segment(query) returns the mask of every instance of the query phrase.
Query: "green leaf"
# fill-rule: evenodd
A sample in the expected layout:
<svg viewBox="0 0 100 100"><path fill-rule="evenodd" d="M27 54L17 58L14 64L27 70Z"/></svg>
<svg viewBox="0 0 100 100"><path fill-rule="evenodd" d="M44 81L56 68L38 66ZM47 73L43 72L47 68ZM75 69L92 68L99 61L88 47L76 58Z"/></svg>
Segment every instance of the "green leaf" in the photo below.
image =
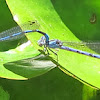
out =
<svg viewBox="0 0 100 100"><path fill-rule="evenodd" d="M19 41L17 40L18 41L14 41L0 42L0 77L11 79L21 79L19 80L24 79L31 78L45 73L49 71L50 70L56 66L49 60L44 60L45 57L42 57L42 60L34 58L31 62L28 62L27 61L28 61L30 60L26 58L31 58L32 60L32 57L35 57L40 54L40 52L36 50L33 46L33 44L29 41L26 42L20 45L18 45ZM1 21L3 28L5 27L6 28L5 29L9 28L13 26L16 26L16 24L13 20L12 22L12 17L9 11L8 10L7 6L5 6L5 2L3 0L2 2L2 6L0 6L1 9L0 10L3 11L2 13L2 17L4 20L3 22ZM25 60L27 63L26 63L22 63L20 62L23 62L22 59ZM43 66L39 67L41 66L39 66L40 62ZM1 31L5 30L1 28ZM4 10L5 9L6 14L5 12L4 14ZM8 20L5 20L7 19L8 17ZM8 27L5 26L10 26ZM48 65L46 65L47 64L48 62ZM5 8L3 9L1 8ZM34 61L34 65L33 63ZM20 63L21 63L21 64L20 66ZM28 65L26 64L28 63L28 64ZM25 23L25 20L24 21ZM8 21L8 24L7 22ZM22 27L22 24L21 25ZM45 64L44 63L45 61Z"/></svg>
<svg viewBox="0 0 100 100"><path fill-rule="evenodd" d="M51 39L55 39L71 41L80 41L81 38L76 37L66 26L75 24L73 29L77 29L76 28L79 29L79 32L80 37L85 35L80 35L81 34L85 33L86 28L84 27L87 27L87 33L90 34L86 37L91 36L89 37L96 35L96 30L97 26L99 26L99 23L96 23L97 25L94 25L89 22L91 18L90 12L95 12L96 10L93 11L93 10L97 4L95 2L95 6L92 4L93 2L89 4L87 0L78 2L75 5L73 1L69 2L66 1L61 3L65 10L66 8L65 12L62 8L62 10L65 15L63 16L66 20L73 20L71 19L67 19L69 18L65 16L66 15L70 17L70 15L76 16L77 18L77 19L76 23L75 23L71 23L70 25L70 22L65 25L64 23L67 23L62 18L62 13L57 13L58 8L61 9L59 6L60 5L60 1L53 1L53 6L52 3L50 0L43 0L39 1L35 0L26 1L26 0L21 1L17 0L11 1L13 0L7 0L7 3L15 19L16 18L19 20L16 22L21 23L25 21L34 20L36 20L40 25L40 30L45 32L49 34L50 38ZM60 69L61 69L65 72L67 71L74 75L76 79L77 78L82 80L80 81L83 81L99 88L100 88L100 83L99 85L100 79L100 68L99 59L94 59L96 58L89 57L75 53L63 50L59 50L58 55L59 62L58 62L60 65ZM36 43L32 41L37 41L40 37L40 35L38 34L30 34L26 36L34 43ZM51 52L50 53L51 55L49 56L56 60L56 56ZM96 26L96 28L93 29L95 30L92 35L90 31L94 26ZM99 13L97 10L96 14L99 15ZM80 26L81 28L82 25L82 30L80 30L79 27ZM84 20L82 22L82 24L80 20ZM76 24L77 23L81 23L80 24L76 25ZM79 3L81 3L81 4L79 7ZM89 49L87 46L87 50L89 50ZM87 23L87 26L84 25ZM54 8L55 6L56 10ZM71 31L75 32L73 30ZM70 6L69 4L70 2ZM56 6L57 4L57 8ZM77 8L76 6L77 4ZM82 4L82 8L81 6ZM88 11L87 9L88 7ZM68 8L69 7L71 8ZM71 10L72 9L74 10ZM82 12L83 11L85 12ZM99 20L99 17L98 18ZM81 24L81 26L80 25Z"/></svg>
<svg viewBox="0 0 100 100"><path fill-rule="evenodd" d="M99 41L100 39L100 30L99 28L100 24L99 22L100 18L100 14L99 10L100 4L99 0L94 1L94 0L86 0L82 1L78 0L75 2L73 0L67 1L69 0L64 1L66 0L60 1L60 0L57 2L52 0L52 3L56 11L59 15L62 20L66 25L73 33L78 39L83 40ZM79 79L79 80L84 82L84 81L99 88L100 88L99 82L100 72L99 74L100 68L100 63L99 65L100 60L98 59L93 58L82 55L76 54L73 53L69 54L70 53L69 51L66 57L62 57L67 59L63 59L63 67L60 68L66 72L66 71L70 71L72 75L70 76L74 76L74 77ZM100 53L95 51L91 51L94 53ZM62 51L62 55L65 55L65 51L64 54ZM62 59L59 61L62 62ZM94 48L98 48L98 45L97 47ZM65 39L68 40L68 39L69 38ZM69 39L72 40L72 38ZM88 48L87 51L89 50Z"/></svg>
<svg viewBox="0 0 100 100"><path fill-rule="evenodd" d="M5 68L6 68L11 71L18 75L25 77L21 79L27 78L25 79L35 77L45 73L50 70L54 68L55 67L57 66L51 62L46 56L40 55L39 56L32 58L22 60L8 63L4 64ZM14 76L10 77L13 78L13 77Z"/></svg>

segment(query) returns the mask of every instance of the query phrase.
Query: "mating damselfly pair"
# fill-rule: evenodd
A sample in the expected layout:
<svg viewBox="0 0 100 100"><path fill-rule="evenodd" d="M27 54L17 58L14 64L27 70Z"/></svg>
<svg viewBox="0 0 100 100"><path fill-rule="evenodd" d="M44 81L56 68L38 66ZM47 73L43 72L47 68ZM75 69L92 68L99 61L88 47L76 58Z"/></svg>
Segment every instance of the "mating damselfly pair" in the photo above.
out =
<svg viewBox="0 0 100 100"><path fill-rule="evenodd" d="M13 40L18 39L24 36L24 34L33 32L37 32L43 35L45 35L39 40L38 41L39 46L45 46L43 47L47 49L45 50L49 50L56 54L56 53L51 50L52 47L53 49L57 48L73 52L80 54L81 54L92 57L97 58L99 58L100 60L100 55L96 54L88 53L90 52L82 51L83 50L73 48L63 45L63 42L57 39L51 40L49 40L49 38L48 34L41 31L37 29L33 30L35 29L32 29L33 26L34 28L34 24L37 24L35 22L31 22L33 23L26 25L28 24L24 25L23 24L23 28L25 25L25 29L24 30L20 30L22 29L18 26L12 28L7 30L0 33L0 42L5 41L9 41ZM73 47L77 45L75 44L79 45L81 43L64 42L70 45L69 46L72 44L73 44ZM92 47L92 44L95 45L98 43L99 44L98 42L96 43L85 43L85 45L88 44L89 45L90 44ZM82 46L81 44L80 46ZM31 25L31 28L30 27Z"/></svg>

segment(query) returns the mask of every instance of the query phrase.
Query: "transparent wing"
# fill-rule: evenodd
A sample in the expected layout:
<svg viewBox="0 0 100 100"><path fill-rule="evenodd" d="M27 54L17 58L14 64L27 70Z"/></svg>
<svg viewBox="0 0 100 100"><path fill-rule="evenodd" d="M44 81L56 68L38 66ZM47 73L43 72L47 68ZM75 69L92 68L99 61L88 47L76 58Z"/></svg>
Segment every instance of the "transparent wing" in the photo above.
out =
<svg viewBox="0 0 100 100"><path fill-rule="evenodd" d="M100 53L100 42L99 41L97 42L65 42L64 40L63 45L66 46L76 49L89 52L92 53L93 53L92 50L96 52L96 53ZM88 50L88 48L89 48L89 49Z"/></svg>
<svg viewBox="0 0 100 100"><path fill-rule="evenodd" d="M31 30L37 29L39 26L39 24L35 21L29 21L29 22L22 24L24 25L17 26L7 30L0 33L0 38L1 40L0 41L2 41L2 38L6 37L10 37L5 40L7 41L11 40L9 41L19 39L25 36L25 33L24 35L22 31ZM22 34L16 34L17 33L19 33L22 32ZM11 35L15 34L17 35L13 36ZM21 28L22 28L22 29L21 30Z"/></svg>

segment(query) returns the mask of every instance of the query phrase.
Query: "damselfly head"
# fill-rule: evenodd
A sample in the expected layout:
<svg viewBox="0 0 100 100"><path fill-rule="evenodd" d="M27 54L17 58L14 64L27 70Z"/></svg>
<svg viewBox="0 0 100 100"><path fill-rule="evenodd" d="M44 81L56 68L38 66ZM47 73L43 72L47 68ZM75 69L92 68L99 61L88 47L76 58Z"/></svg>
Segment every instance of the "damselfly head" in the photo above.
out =
<svg viewBox="0 0 100 100"><path fill-rule="evenodd" d="M56 44L60 46L64 45L63 44L60 40L56 40Z"/></svg>

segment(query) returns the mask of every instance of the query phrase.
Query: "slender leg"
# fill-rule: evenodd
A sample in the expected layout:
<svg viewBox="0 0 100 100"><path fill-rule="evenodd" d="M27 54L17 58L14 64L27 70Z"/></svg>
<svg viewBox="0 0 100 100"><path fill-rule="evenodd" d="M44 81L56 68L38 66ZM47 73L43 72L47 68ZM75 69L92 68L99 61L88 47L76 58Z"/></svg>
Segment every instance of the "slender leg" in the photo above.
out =
<svg viewBox="0 0 100 100"><path fill-rule="evenodd" d="M57 53L56 53L48 47L45 45L44 44L45 53L47 50L47 55L50 55L49 51L48 50L48 49L57 56L57 63L58 61L58 57Z"/></svg>
<svg viewBox="0 0 100 100"><path fill-rule="evenodd" d="M54 53L57 57L57 63L58 61L58 57L57 53L56 53L48 47L49 50Z"/></svg>
<svg viewBox="0 0 100 100"><path fill-rule="evenodd" d="M56 55L58 54L56 53L48 47L48 49Z"/></svg>
<svg viewBox="0 0 100 100"><path fill-rule="evenodd" d="M49 52L46 45L44 45L44 51L46 52L47 50L47 55L49 55Z"/></svg>

